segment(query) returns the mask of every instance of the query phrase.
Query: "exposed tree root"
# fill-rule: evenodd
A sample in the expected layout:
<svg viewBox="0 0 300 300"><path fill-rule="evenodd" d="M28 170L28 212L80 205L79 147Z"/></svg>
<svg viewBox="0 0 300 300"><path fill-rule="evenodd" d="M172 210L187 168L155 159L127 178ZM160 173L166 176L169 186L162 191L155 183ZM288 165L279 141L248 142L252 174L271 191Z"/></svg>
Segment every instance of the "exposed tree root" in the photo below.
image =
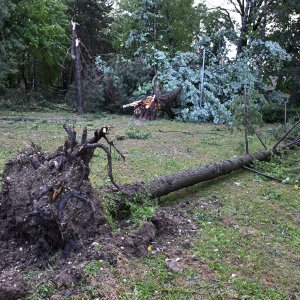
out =
<svg viewBox="0 0 300 300"><path fill-rule="evenodd" d="M5 167L3 175L3 188L0 200L0 207L1 227L0 240L14 239L21 244L30 243L37 254L41 253L46 256L59 249L63 249L66 256L72 251L89 242L99 235L108 233L109 229L100 199L89 180L90 169L89 164L96 148L103 149L107 156L108 166L108 175L115 188L120 189L113 176L111 152L109 147L115 147L113 143L107 138L108 128L104 127L95 131L93 137L89 138L85 128L82 134L81 143L77 141L75 130L69 126L63 125L68 137L64 145L53 152L44 152L38 147L34 145L24 150L15 157L8 161ZM98 141L103 138L108 142L109 148ZM124 158L120 150L116 151Z"/></svg>

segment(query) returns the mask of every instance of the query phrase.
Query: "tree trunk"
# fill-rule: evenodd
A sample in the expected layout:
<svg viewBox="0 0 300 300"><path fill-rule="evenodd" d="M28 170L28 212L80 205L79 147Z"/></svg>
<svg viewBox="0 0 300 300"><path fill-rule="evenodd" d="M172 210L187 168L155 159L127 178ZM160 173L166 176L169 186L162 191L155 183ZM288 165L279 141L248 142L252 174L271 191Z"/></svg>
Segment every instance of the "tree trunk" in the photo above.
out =
<svg viewBox="0 0 300 300"><path fill-rule="evenodd" d="M270 159L273 154L277 154L278 152L287 148L291 149L300 145L300 137L298 133L300 130L300 119L283 135L270 151L266 151L256 152L252 154L238 157L211 164L201 167L183 170L176 173L167 174L151 180L147 182L136 185L139 189L144 188L149 194L153 198L159 197L181 189L225 175L251 164L256 160L263 161ZM283 145L278 150L279 145Z"/></svg>
<svg viewBox="0 0 300 300"><path fill-rule="evenodd" d="M171 107L177 107L176 100L181 91L181 87L174 90L170 92L164 93L160 90L159 86L156 83L153 90L154 96L149 96L146 98L123 106L123 108L130 107L134 107L134 117L137 119L141 119L152 120L156 119L156 115L158 111L164 112L173 120L176 116Z"/></svg>
<svg viewBox="0 0 300 300"><path fill-rule="evenodd" d="M72 38L71 55L73 60L75 60L75 74L76 94L76 110L78 114L83 114L83 103L81 87L81 73L80 52L80 40L77 36L76 29L76 23L72 21Z"/></svg>
<svg viewBox="0 0 300 300"><path fill-rule="evenodd" d="M244 87L244 93L243 97L244 107L244 130L245 148L245 153L246 155L249 154L249 150L248 133L248 123L249 125L248 118L248 107L247 90L245 84Z"/></svg>
<svg viewBox="0 0 300 300"><path fill-rule="evenodd" d="M79 48L80 42L81 41L77 38L75 42L75 63L76 81L76 98L77 110L76 108L77 113L82 114L83 114L83 104L81 86L81 72L80 53Z"/></svg>
<svg viewBox="0 0 300 300"><path fill-rule="evenodd" d="M241 27L240 36L237 49L237 57L241 52L243 47L247 45L247 36L246 38L247 32L247 23L249 14L250 6L250 0L246 0L246 6L242 6L244 7L244 10L242 12L242 23Z"/></svg>
<svg viewBox="0 0 300 300"><path fill-rule="evenodd" d="M145 184L145 188L152 198L159 197L181 189L186 188L193 185L216 178L220 176L228 174L243 167L243 166L251 164L255 160L264 161L269 159L272 153L267 151L263 151L261 152L257 152L252 154L226 160L216 163L206 165L206 166L183 170L178 172L165 175L159 177L151 180Z"/></svg>

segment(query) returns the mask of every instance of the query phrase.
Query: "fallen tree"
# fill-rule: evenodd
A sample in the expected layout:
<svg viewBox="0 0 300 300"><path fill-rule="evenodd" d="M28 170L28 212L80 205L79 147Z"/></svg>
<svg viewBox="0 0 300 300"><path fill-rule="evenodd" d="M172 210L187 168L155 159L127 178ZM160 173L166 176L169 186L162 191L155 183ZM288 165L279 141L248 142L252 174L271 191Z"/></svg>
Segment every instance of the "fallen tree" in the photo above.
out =
<svg viewBox="0 0 300 300"><path fill-rule="evenodd" d="M300 136L296 129L300 130L300 119L278 140L271 150L267 150L226 160L200 167L188 169L174 173L158 177L142 184L152 198L159 197L181 189L225 175L242 168L250 165L256 160L261 161L265 161L271 158L272 155L278 154L282 150L300 145ZM264 142L263 145L265 147Z"/></svg>
<svg viewBox="0 0 300 300"><path fill-rule="evenodd" d="M188 169L174 173L161 176L151 180L146 183L145 187L152 198L156 198L187 187L222 176L228 174L245 166L249 165L255 161L255 160L264 161L271 157L271 152L266 151L262 151L251 154L222 161L217 163L211 164L206 165L201 167Z"/></svg>
<svg viewBox="0 0 300 300"><path fill-rule="evenodd" d="M112 171L112 160L109 147L99 142L102 139L106 141L110 147L114 147L121 157L125 158L122 154L107 137L108 128L104 127L95 131L93 137L88 139L86 128L82 134L81 141L76 140L76 132L69 126L64 126L68 136L63 146L52 152L43 152L39 147L32 145L7 162L3 174L3 187L0 196L0 218L1 222L0 235L0 241L8 241L13 239L15 247L29 243L33 246L31 250L46 256L62 248L66 257L74 250L93 241L98 237L111 235L101 197L93 187L89 180L90 169L89 165L96 149L101 149L106 153L108 164L108 175L116 190L128 196L138 192L147 192L153 198L162 196L186 187L224 175L250 164L255 160L263 161L268 159L274 154L285 148L300 145L300 139L298 134L291 135L292 131L300 126L299 120L278 142L270 151L263 151L211 164L205 166L181 171L156 178L144 183L137 183L121 186L115 182Z"/></svg>

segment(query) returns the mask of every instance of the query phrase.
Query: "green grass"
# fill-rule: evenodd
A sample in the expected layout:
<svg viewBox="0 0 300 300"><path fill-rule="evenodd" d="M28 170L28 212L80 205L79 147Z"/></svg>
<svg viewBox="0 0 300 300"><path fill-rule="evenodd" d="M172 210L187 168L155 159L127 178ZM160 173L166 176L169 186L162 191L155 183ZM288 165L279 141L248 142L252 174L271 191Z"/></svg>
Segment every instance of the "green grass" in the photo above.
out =
<svg viewBox="0 0 300 300"><path fill-rule="evenodd" d="M88 275L95 276L99 273L103 264L102 265L102 261L96 260L92 260L88 262L85 265L83 270L85 275L88 276Z"/></svg>
<svg viewBox="0 0 300 300"><path fill-rule="evenodd" d="M179 201L201 200L202 206L187 214L187 218L192 219L201 227L192 241L193 247L187 250L182 248L183 255L194 255L214 276L209 278L201 277L196 265L185 268L183 273L177 274L167 269L165 261L167 254L156 254L129 262L129 271L124 275L117 270L113 271L119 299L284 299L300 297L299 290L300 275L299 260L300 237L299 220L300 211L299 166L299 150L289 152L286 162L275 160L269 163L257 163L255 167L283 180L289 177L288 184L274 182L245 171L239 171L227 176L194 186L160 199L160 203L175 203ZM147 122L139 126L135 125L131 118L123 116L109 116L97 118L94 114L74 121L75 115L65 113L63 117L70 118L79 135L86 125L90 131L106 125L112 127L110 135L111 140L121 136L127 137L114 142L126 155L126 163L117 160L117 155L113 156L114 173L117 181L122 184L137 181L141 181L186 168L203 165L241 154L242 133L238 132L231 133L226 126L206 124L193 124L162 120ZM50 151L64 143L65 133L62 127L64 120L50 121L0 121L0 170L2 170L6 161L27 145L34 143L42 146L45 151ZM100 188L109 183L106 171L106 159L104 153L98 151L92 162L91 180L95 187ZM135 223L148 219L153 214L155 207L147 204L142 207L137 203L132 203L131 208ZM87 276L101 276L101 264L98 260L85 263L84 271ZM38 286L37 299L46 298L55 290L55 285L50 283ZM83 295L97 298L97 289L90 283L82 287ZM141 133L149 133L147 139L129 138L126 132L132 128ZM250 151L261 150L261 146L255 137L250 140ZM267 127L262 130L263 138L270 147L274 141L266 132ZM54 117L60 115L56 112L43 112L42 117ZM216 198L220 200L222 206L213 204Z"/></svg>

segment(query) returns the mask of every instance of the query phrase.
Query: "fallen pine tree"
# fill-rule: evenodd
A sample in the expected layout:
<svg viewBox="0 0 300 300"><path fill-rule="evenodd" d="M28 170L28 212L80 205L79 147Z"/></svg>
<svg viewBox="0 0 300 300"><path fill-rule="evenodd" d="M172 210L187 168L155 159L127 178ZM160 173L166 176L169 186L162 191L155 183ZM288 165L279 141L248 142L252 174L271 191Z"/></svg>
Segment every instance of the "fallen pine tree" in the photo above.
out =
<svg viewBox="0 0 300 300"><path fill-rule="evenodd" d="M268 160L271 156L271 152L265 151L257 152L252 154L221 161L217 163L210 164L200 167L183 170L178 172L158 177L147 182L145 186L148 192L153 198L162 196L170 193L196 184L202 182L206 181L228 174L245 166L252 164L256 160L263 161Z"/></svg>
<svg viewBox="0 0 300 300"><path fill-rule="evenodd" d="M124 158L122 154L107 137L108 128L104 127L95 131L93 137L88 138L86 129L82 132L81 141L77 140L75 130L68 126L64 126L67 133L67 139L63 146L52 152L43 152L39 147L32 145L7 162L3 174L3 187L0 196L0 218L1 222L0 241L7 241L14 240L15 247L29 243L32 251L36 253L42 253L45 257L62 248L66 256L74 250L92 242L98 237L111 235L101 197L91 184L89 179L90 169L89 165L97 148L106 152L108 164L108 176L118 192L127 196L140 192L147 192L152 198L159 197L189 186L225 175L251 164L254 160L265 161L282 149L300 145L299 135L291 135L299 126L299 120L276 144L272 149L230 159L200 167L181 171L155 178L145 183L137 183L121 186L115 182L112 171L112 160L109 147L99 141L104 140Z"/></svg>
<svg viewBox="0 0 300 300"><path fill-rule="evenodd" d="M242 168L251 165L255 160L260 161L265 161L271 158L271 156L277 154L282 150L300 145L300 135L292 135L300 126L300 119L283 135L271 149L242 156L233 158L215 163L213 163L203 166L184 170L155 178L139 185L139 189L143 189L153 198L163 196L175 191L203 182L225 175ZM131 189L130 183L125 189ZM135 183L132 187L133 191L136 185ZM253 169L247 169L253 171ZM264 176L261 172L260 174Z"/></svg>

